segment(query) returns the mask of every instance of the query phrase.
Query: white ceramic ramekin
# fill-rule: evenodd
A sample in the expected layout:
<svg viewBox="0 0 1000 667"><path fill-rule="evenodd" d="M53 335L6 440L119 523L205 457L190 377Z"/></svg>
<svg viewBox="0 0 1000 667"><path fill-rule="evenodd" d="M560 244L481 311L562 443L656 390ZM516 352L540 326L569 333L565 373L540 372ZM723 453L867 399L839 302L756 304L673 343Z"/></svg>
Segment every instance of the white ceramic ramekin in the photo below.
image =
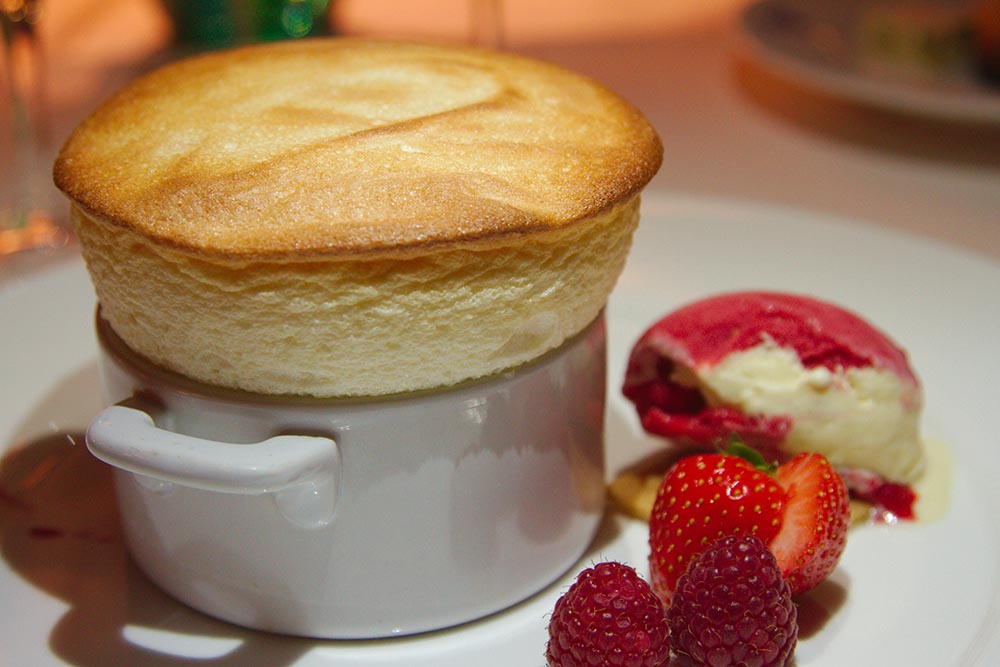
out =
<svg viewBox="0 0 1000 667"><path fill-rule="evenodd" d="M116 467L116 485L128 548L141 569L168 594L207 614L252 628L322 638L371 638L420 632L466 622L499 611L541 590L572 566L585 550L597 529L604 500L603 425L605 389L605 332L603 316L557 350L509 372L443 390L372 399L328 400L260 396L206 386L154 366L129 350L98 315L97 328L107 409L90 424L86 440L93 454Z"/></svg>

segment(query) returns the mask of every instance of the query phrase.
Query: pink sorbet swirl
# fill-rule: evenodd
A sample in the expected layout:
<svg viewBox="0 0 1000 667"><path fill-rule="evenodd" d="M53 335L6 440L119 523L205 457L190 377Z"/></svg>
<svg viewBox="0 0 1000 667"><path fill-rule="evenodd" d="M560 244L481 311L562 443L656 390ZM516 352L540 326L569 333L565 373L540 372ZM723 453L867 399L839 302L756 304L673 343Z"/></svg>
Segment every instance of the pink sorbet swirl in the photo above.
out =
<svg viewBox="0 0 1000 667"><path fill-rule="evenodd" d="M859 316L838 306L805 296L771 292L738 292L711 297L685 306L664 317L646 332L637 344L639 348L650 346L691 367L713 366L731 353L751 348L761 343L765 334L780 346L795 350L805 368L825 367L831 370L872 367L890 370L914 384L917 379L910 366L905 352L883 333Z"/></svg>
<svg viewBox="0 0 1000 667"><path fill-rule="evenodd" d="M697 389L677 382L671 377L679 364L696 372L713 367L732 353L753 348L768 339L795 352L805 368L824 367L835 373L854 368L874 367L892 372L910 384L919 385L905 353L891 339L859 316L836 305L805 296L773 292L755 291L722 294L691 303L665 316L644 333L631 351L623 391L636 407L646 431L692 444L715 445L736 434L755 447L776 451L793 424L791 418L783 415L747 415L725 406L709 406Z"/></svg>

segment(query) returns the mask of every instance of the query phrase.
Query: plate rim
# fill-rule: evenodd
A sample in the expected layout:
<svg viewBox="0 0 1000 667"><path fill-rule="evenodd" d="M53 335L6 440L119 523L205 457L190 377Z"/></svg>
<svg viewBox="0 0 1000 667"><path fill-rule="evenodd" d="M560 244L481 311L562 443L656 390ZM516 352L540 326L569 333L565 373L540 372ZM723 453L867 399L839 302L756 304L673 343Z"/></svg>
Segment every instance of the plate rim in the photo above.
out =
<svg viewBox="0 0 1000 667"><path fill-rule="evenodd" d="M957 95L953 94L941 95L954 89L928 90L899 78L874 79L860 72L832 67L824 67L790 53L769 42L766 35L759 33L756 22L760 13L777 8L786 8L791 4L785 0L755 0L741 10L738 19L737 41L740 53L803 86L841 98L884 110L906 113L924 118L988 124L1000 123L1000 89L996 92L984 85L969 89L971 94ZM798 0L794 5L797 11L808 12L814 10L815 0Z"/></svg>

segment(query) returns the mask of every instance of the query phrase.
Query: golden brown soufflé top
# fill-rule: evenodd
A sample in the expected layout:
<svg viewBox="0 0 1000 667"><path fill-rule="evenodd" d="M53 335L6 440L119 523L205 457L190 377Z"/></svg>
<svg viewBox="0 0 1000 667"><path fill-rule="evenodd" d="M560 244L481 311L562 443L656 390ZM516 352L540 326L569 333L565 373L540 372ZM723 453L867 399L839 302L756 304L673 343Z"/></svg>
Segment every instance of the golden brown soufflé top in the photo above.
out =
<svg viewBox="0 0 1000 667"><path fill-rule="evenodd" d="M613 93L582 76L534 60L464 47L333 37L254 46L188 58L141 77L106 102L74 132L55 161L54 181L82 211L178 250L221 259L408 256L450 246L486 248L513 235L554 230L605 210L639 192L661 166L661 141L641 114Z"/></svg>

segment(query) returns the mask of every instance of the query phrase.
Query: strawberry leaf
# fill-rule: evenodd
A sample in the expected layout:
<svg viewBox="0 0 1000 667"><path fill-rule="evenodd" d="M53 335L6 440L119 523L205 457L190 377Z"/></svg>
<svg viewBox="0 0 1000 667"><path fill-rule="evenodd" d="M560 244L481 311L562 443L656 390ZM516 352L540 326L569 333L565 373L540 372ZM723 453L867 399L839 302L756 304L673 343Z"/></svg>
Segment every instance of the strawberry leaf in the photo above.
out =
<svg viewBox="0 0 1000 667"><path fill-rule="evenodd" d="M766 460L760 452L745 444L739 436L734 434L731 438L723 453L744 459L756 469L769 475L773 476L778 466L776 462L770 462Z"/></svg>

